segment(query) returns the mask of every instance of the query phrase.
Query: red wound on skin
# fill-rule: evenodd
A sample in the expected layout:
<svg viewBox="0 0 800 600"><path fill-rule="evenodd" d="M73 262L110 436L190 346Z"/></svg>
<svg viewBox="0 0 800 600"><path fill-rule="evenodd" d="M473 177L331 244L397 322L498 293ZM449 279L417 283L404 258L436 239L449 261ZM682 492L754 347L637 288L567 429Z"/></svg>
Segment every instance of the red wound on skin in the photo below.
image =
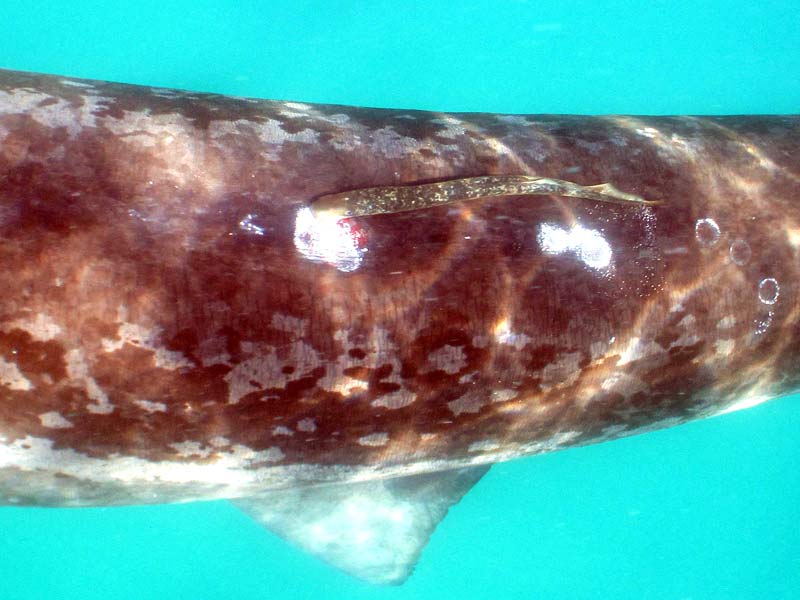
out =
<svg viewBox="0 0 800 600"><path fill-rule="evenodd" d="M352 218L345 218L337 221L337 225L342 231L344 235L350 239L352 243L352 247L360 251L366 251L367 247L367 235L366 230L363 226L359 224L357 220Z"/></svg>

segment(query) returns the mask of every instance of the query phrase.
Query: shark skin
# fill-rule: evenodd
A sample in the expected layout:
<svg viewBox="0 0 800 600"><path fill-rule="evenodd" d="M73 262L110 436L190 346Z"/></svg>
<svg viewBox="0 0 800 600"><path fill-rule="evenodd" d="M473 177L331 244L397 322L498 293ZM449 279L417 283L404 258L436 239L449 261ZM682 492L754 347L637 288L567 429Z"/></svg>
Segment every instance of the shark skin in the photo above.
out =
<svg viewBox="0 0 800 600"><path fill-rule="evenodd" d="M275 102L0 70L0 505L101 506L230 498L272 531L351 574L376 583L399 583L407 578L437 523L493 463L662 428L750 406L800 389L800 116L669 117L458 114ZM491 176L532 175L592 186L604 184L653 203L618 204L563 196L503 196L340 219L318 219L312 209L315 198L351 190Z"/></svg>

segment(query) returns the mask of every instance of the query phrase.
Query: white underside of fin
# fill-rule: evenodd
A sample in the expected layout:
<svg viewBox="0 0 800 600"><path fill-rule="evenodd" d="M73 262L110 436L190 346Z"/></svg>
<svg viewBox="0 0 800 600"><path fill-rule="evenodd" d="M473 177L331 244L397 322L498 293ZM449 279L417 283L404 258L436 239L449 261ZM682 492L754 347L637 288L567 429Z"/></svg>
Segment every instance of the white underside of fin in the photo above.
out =
<svg viewBox="0 0 800 600"><path fill-rule="evenodd" d="M349 574L372 583L383 584L400 584L409 576L436 526L453 504L457 503L489 468L482 466L437 473L384 480L277 491L254 498L236 500L235 504L274 533Z"/></svg>

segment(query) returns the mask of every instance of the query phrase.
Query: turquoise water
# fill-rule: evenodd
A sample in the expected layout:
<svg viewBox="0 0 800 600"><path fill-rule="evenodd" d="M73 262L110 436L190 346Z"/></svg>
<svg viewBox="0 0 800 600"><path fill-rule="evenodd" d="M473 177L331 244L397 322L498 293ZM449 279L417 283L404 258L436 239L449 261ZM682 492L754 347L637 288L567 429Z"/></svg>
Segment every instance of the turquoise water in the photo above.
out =
<svg viewBox="0 0 800 600"><path fill-rule="evenodd" d="M717 419L611 443L496 466L441 524L410 581L399 589L374 588L348 578L278 541L226 503L82 510L0 509L0 599L97 599L462 598L602 598L675 600L800 598L800 414L797 396ZM263 97L378 106L519 112L744 113L800 112L800 3L686 2L434 2L418 3L297 2L271 6L263 2L147 2L128 9L105 2L49 2L45 10L7 1L0 12L1 67Z"/></svg>

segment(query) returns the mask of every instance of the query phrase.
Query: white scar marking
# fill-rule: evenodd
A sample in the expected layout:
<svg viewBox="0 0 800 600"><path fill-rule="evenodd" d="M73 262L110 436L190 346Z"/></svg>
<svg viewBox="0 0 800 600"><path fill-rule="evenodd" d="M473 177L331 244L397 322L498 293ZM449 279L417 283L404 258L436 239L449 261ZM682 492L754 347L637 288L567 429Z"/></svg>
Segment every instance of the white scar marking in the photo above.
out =
<svg viewBox="0 0 800 600"><path fill-rule="evenodd" d="M358 444L365 446L382 446L387 444L389 440L389 435L385 431L380 433L376 433L363 436L358 439Z"/></svg>
<svg viewBox="0 0 800 600"><path fill-rule="evenodd" d="M33 389L33 385L22 373L16 364L5 361L1 356L0 358L0 385L6 386L12 390L23 391L28 391Z"/></svg>
<svg viewBox="0 0 800 600"><path fill-rule="evenodd" d="M39 417L42 426L54 429L64 429L73 427L73 424L62 416L58 411L50 411L45 413L40 414Z"/></svg>
<svg viewBox="0 0 800 600"><path fill-rule="evenodd" d="M285 426L280 425L273 428L272 435L291 436L295 434L292 430Z"/></svg>

